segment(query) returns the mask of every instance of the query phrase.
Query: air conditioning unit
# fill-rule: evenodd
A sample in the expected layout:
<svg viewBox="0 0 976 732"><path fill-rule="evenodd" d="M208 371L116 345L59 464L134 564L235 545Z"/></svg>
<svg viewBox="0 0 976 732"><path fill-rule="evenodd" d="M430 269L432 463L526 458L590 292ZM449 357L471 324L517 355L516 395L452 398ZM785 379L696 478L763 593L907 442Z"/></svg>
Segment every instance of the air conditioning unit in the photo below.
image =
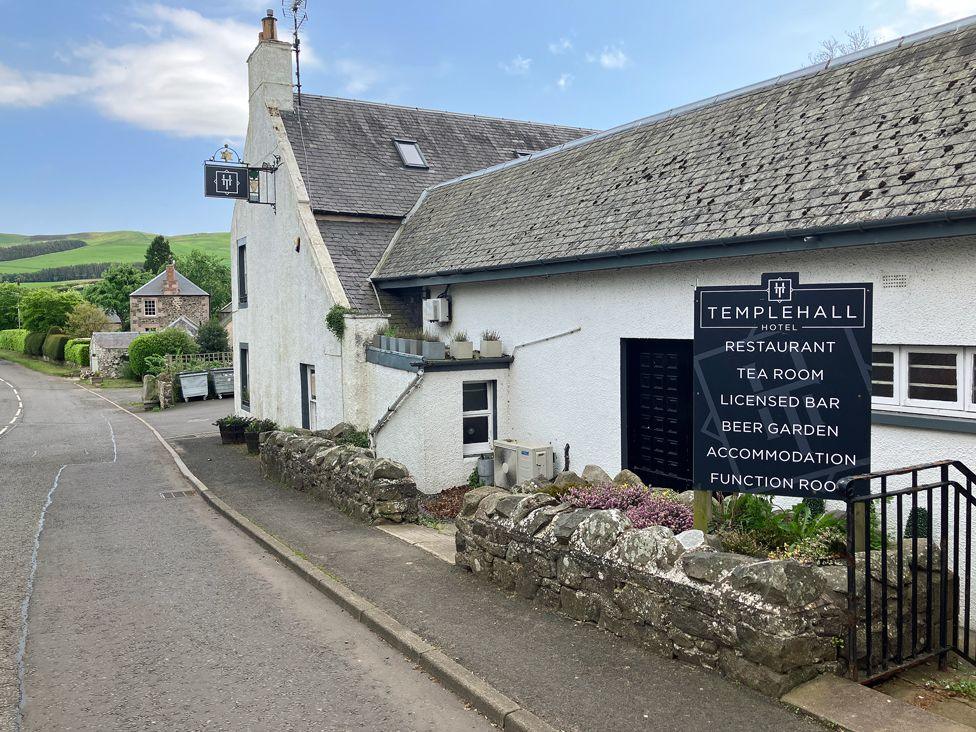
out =
<svg viewBox="0 0 976 732"><path fill-rule="evenodd" d="M422 311L424 321L431 322L436 322L442 324L446 324L450 322L450 304L448 298L432 298L422 300Z"/></svg>
<svg viewBox="0 0 976 732"><path fill-rule="evenodd" d="M493 443L494 455L494 484L499 487L510 488L524 481L538 477L551 479L553 475L553 453L551 445L530 445L510 440L495 439Z"/></svg>

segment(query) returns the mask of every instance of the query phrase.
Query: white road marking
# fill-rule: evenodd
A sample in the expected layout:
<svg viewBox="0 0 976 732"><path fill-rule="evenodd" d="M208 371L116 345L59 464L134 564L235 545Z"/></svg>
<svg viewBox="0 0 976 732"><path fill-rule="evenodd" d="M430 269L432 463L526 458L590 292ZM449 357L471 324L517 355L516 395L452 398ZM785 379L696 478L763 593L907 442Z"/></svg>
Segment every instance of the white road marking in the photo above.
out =
<svg viewBox="0 0 976 732"><path fill-rule="evenodd" d="M18 403L18 407L13 417L9 421L0 431L0 436L3 436L14 424L21 416L23 412L23 403L17 389L11 384L0 377L0 383L4 384L11 389Z"/></svg>

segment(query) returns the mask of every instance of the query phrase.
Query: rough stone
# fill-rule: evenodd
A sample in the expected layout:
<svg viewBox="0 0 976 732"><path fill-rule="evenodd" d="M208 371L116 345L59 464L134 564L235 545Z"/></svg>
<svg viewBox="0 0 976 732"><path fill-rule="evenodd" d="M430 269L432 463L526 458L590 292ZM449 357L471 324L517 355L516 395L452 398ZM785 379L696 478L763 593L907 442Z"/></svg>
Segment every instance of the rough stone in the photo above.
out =
<svg viewBox="0 0 976 732"><path fill-rule="evenodd" d="M643 481L633 472L628 469L622 469L613 479L613 483L620 485L627 485L641 487L646 487Z"/></svg>
<svg viewBox="0 0 976 732"><path fill-rule="evenodd" d="M556 475L553 481L553 485L559 487L569 487L583 484L584 482L582 478L573 471L562 471Z"/></svg>
<svg viewBox="0 0 976 732"><path fill-rule="evenodd" d="M531 513L540 508L547 506L554 506L560 502L554 497L544 493L532 493L519 504L515 511L510 514L511 520L516 523L520 522Z"/></svg>
<svg viewBox="0 0 976 732"><path fill-rule="evenodd" d="M684 552L684 548L669 528L660 526L652 526L646 528L625 532L609 555L610 559L623 565L640 570L656 569L669 570L678 558Z"/></svg>
<svg viewBox="0 0 976 732"><path fill-rule="evenodd" d="M831 638L818 637L812 633L799 635L793 634L780 635L760 631L748 622L743 621L736 625L737 648L748 659L779 672L785 672L791 669L827 661L837 654Z"/></svg>
<svg viewBox="0 0 976 732"><path fill-rule="evenodd" d="M385 458L380 458L373 464L371 476L372 480L383 479L395 480L407 477L409 474L405 466L401 464Z"/></svg>
<svg viewBox="0 0 976 732"><path fill-rule="evenodd" d="M528 500L528 497L523 494L509 494L498 499L495 506L495 513L500 516L506 517L512 519L513 515L518 509L520 504Z"/></svg>
<svg viewBox="0 0 976 732"><path fill-rule="evenodd" d="M560 593L560 608L569 616L584 622L595 622L599 619L600 609L600 603L599 598L586 592L576 591L567 587L562 587Z"/></svg>
<svg viewBox="0 0 976 732"><path fill-rule="evenodd" d="M333 441L350 434L356 432L355 426L347 422L341 422L327 430L325 430L322 436Z"/></svg>
<svg viewBox="0 0 976 732"><path fill-rule="evenodd" d="M535 477L526 480L516 485L512 490L513 493L532 494L542 491L546 486L550 485L552 481L542 477Z"/></svg>
<svg viewBox="0 0 976 732"><path fill-rule="evenodd" d="M744 565L734 568L726 581L735 589L759 595L764 600L792 608L804 606L820 598L828 588L823 573L811 567L787 560L768 560Z"/></svg>
<svg viewBox="0 0 976 732"><path fill-rule="evenodd" d="M725 575L735 568L744 564L756 563L756 559L737 554L725 552L704 552L698 551L685 554L680 561L681 567L687 576L708 583L716 583Z"/></svg>
<svg viewBox="0 0 976 732"><path fill-rule="evenodd" d="M498 501L511 495L509 492L503 489L499 489L489 493L481 500L475 513L475 518L486 518L494 515Z"/></svg>
<svg viewBox="0 0 976 732"><path fill-rule="evenodd" d="M721 542L717 537L706 534L700 530L696 529L689 529L678 534L676 537L684 548L686 552L699 551L721 550Z"/></svg>
<svg viewBox="0 0 976 732"><path fill-rule="evenodd" d="M580 523L570 540L570 548L600 556L612 549L623 533L632 527L632 523L620 509L598 510Z"/></svg>
<svg viewBox="0 0 976 732"><path fill-rule="evenodd" d="M547 535L561 543L567 543L580 524L590 516L595 513L595 509L575 509L577 510L564 512L557 514L550 523L547 529Z"/></svg>
<svg viewBox="0 0 976 732"><path fill-rule="evenodd" d="M633 621L653 625L659 625L662 613L662 599L646 588L630 583L626 583L614 592L614 602L619 609L622 616Z"/></svg>
<svg viewBox="0 0 976 732"><path fill-rule="evenodd" d="M593 485L603 484L612 482L609 474L600 467L596 465L591 464L584 467L581 477L586 483Z"/></svg>
<svg viewBox="0 0 976 732"><path fill-rule="evenodd" d="M462 516L473 516L478 508L482 500L493 493L505 492L503 489L492 486L487 486L471 490L464 495L461 513Z"/></svg>

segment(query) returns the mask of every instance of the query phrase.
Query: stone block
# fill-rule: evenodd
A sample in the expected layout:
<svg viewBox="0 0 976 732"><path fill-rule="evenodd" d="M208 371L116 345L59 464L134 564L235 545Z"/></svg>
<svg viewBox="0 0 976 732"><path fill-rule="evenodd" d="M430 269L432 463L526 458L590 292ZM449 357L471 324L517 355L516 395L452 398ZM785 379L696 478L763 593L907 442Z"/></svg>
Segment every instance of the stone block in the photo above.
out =
<svg viewBox="0 0 976 732"><path fill-rule="evenodd" d="M596 485L610 483L611 479L608 473L598 466L590 464L584 467L581 477L585 482L592 485Z"/></svg>
<svg viewBox="0 0 976 732"><path fill-rule="evenodd" d="M509 516L512 521L517 524L528 516L532 512L544 507L557 505L560 502L554 497L544 493L534 493L528 495L524 500L519 503L517 507Z"/></svg>
<svg viewBox="0 0 976 732"><path fill-rule="evenodd" d="M632 523L623 512L618 509L596 511L582 521L572 535L569 544L571 549L599 556L603 555L613 548L617 541L627 530L632 528Z"/></svg>
<svg viewBox="0 0 976 732"><path fill-rule="evenodd" d="M493 493L505 492L503 489L492 486L487 486L471 490L464 495L462 505L461 516L467 517L474 516L482 500Z"/></svg>
<svg viewBox="0 0 976 732"><path fill-rule="evenodd" d="M756 559L737 554L724 552L698 552L689 552L681 557L680 564L686 575L694 579L708 583L715 583L738 566L755 563Z"/></svg>
<svg viewBox="0 0 976 732"><path fill-rule="evenodd" d="M653 526L642 529L625 532L608 556L612 560L624 566L643 571L654 569L669 570L684 550L683 546L679 543L671 530L662 526Z"/></svg>
<svg viewBox="0 0 976 732"><path fill-rule="evenodd" d="M410 475L404 465L385 458L379 458L373 463L372 470L370 477L374 481L382 479L395 481L406 478Z"/></svg>
<svg viewBox="0 0 976 732"><path fill-rule="evenodd" d="M563 612L577 620L587 622L595 622L599 619L600 607L601 603L599 597L585 592L574 590L568 587L562 587L560 591L560 607Z"/></svg>
<svg viewBox="0 0 976 732"><path fill-rule="evenodd" d="M633 472L627 469L622 469L613 479L613 483L620 485L626 485L638 487L646 487L643 481Z"/></svg>
<svg viewBox="0 0 976 732"><path fill-rule="evenodd" d="M733 588L740 591L756 594L767 602L793 607L803 606L823 597L827 587L824 575L813 567L806 566L790 560L768 560L735 567L725 581Z"/></svg>
<svg viewBox="0 0 976 732"><path fill-rule="evenodd" d="M580 524L596 512L594 509L585 509L582 508L557 514L550 523L546 535L551 537L556 541L563 544L568 543L573 534Z"/></svg>

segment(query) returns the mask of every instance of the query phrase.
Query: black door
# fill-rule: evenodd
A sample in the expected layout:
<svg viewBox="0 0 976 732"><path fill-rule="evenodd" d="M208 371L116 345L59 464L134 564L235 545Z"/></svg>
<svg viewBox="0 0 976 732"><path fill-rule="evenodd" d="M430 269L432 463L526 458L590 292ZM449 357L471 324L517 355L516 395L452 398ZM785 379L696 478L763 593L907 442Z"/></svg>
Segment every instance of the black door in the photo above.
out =
<svg viewBox="0 0 976 732"><path fill-rule="evenodd" d="M623 465L634 472L650 485L682 490L690 487L692 480L692 426L693 406L692 341L663 339L622 339L622 387Z"/></svg>

